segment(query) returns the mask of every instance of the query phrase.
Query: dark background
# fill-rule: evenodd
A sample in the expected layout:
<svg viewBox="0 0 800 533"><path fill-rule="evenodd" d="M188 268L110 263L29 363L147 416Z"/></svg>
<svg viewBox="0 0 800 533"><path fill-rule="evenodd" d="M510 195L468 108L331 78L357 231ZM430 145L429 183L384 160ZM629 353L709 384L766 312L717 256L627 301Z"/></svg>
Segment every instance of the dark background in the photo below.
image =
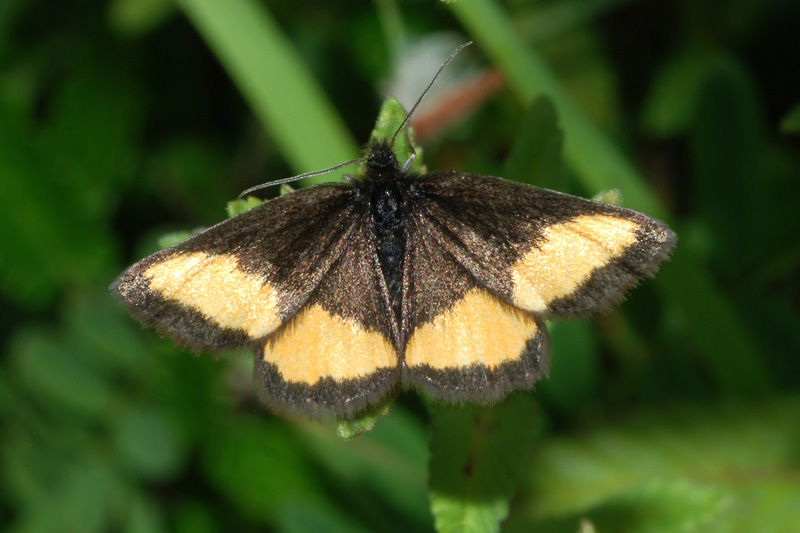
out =
<svg viewBox="0 0 800 533"><path fill-rule="evenodd" d="M508 531L765 531L795 531L800 519L800 320L798 316L800 236L800 4L793 0L671 1L582 0L433 2L138 0L55 2L4 0L0 16L0 530L16 532L404 531L441 530L491 531L503 517ZM643 282L620 307L595 318L551 324L553 361L550 379L494 409L433 407L416 393L406 391L373 431L348 442L337 438L335 424L284 420L260 408L251 382L251 356L196 357L134 322L110 296L106 287L126 266L158 249L157 238L224 220L226 203L251 185L336 164L359 154L386 94L418 95L432 74L416 61L436 68L457 43L476 40L446 72L418 116L426 166L502 175L590 197L606 189L620 188L623 204L667 220L680 237L676 254L655 279Z"/></svg>

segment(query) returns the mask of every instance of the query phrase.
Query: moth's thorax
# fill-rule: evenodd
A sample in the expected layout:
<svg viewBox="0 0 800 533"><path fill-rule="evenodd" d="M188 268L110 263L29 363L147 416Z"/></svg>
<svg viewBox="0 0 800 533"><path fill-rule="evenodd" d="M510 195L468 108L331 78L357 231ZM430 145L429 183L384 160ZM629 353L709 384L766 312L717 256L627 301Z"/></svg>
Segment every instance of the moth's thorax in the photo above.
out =
<svg viewBox="0 0 800 533"><path fill-rule="evenodd" d="M403 174L396 157L389 144L384 141L377 141L370 146L366 161L366 179L371 182L377 184L395 182L403 179Z"/></svg>

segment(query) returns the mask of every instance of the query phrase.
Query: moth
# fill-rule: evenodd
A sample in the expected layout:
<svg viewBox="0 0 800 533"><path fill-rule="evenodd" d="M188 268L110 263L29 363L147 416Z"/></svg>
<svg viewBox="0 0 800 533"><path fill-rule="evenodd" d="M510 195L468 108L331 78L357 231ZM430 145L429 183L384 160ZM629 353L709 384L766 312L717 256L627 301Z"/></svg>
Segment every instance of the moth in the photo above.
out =
<svg viewBox="0 0 800 533"><path fill-rule="evenodd" d="M401 165L392 149L400 129L391 140L377 140L368 146L363 176L300 189L266 202L133 264L110 287L136 318L185 346L212 351L246 347L255 353L255 370L266 403L278 413L349 417L379 403L402 388L417 388L439 401L495 403L516 389L529 388L548 371L549 353L546 319L583 315L612 304L643 277L652 276L676 244L675 234L663 223L640 212L488 176L457 171L418 174Z"/></svg>

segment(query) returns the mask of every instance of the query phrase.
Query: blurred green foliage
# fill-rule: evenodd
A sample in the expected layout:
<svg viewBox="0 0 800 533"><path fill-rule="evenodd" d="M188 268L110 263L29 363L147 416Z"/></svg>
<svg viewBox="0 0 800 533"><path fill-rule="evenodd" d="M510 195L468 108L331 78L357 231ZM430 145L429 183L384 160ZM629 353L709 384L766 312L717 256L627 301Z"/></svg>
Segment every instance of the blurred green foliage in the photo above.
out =
<svg viewBox="0 0 800 533"><path fill-rule="evenodd" d="M699 532L796 531L800 518L800 290L800 155L797 142L800 129L800 4L791 0L696 1L542 0L531 2L274 2L251 0L101 0L67 3L8 0L0 4L0 292L2 303L0 378L0 530L13 532L414 531L560 531ZM617 187L625 205L668 219L681 238L674 259L615 310L589 320L551 323L553 357L550 379L494 408L432 406L416 393L404 393L383 418L344 428L312 422L283 420L261 409L253 386L250 354L197 358L138 326L114 301L105 288L124 267L160 247L156 240L175 231L177 236L224 219L226 203L253 184L327 167L357 156L375 121L386 85L410 53L445 31L457 42L476 40L458 61L501 71L507 85L424 143L427 168L492 173L588 197Z"/></svg>

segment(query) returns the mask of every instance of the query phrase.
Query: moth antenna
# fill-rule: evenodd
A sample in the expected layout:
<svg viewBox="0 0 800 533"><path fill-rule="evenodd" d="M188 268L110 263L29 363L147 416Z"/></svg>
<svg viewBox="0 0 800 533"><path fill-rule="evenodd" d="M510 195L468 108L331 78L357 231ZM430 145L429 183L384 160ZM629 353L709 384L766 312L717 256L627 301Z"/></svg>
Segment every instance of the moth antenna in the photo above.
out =
<svg viewBox="0 0 800 533"><path fill-rule="evenodd" d="M400 131L406 129L411 117L419 105L436 81L439 76L452 59L464 48L474 43L470 41L458 46L443 63L428 85L415 103L398 129L393 136L390 143L390 147L392 148ZM411 150L413 159L415 154L410 142L408 144ZM406 132L406 137L408 140L408 135Z"/></svg>
<svg viewBox="0 0 800 533"><path fill-rule="evenodd" d="M364 162L365 158L361 158L355 159L324 169L310 172L261 184L247 189L238 195L238 199L252 192L274 186L281 185L299 180L305 178L319 175L331 172L340 168L356 163Z"/></svg>

